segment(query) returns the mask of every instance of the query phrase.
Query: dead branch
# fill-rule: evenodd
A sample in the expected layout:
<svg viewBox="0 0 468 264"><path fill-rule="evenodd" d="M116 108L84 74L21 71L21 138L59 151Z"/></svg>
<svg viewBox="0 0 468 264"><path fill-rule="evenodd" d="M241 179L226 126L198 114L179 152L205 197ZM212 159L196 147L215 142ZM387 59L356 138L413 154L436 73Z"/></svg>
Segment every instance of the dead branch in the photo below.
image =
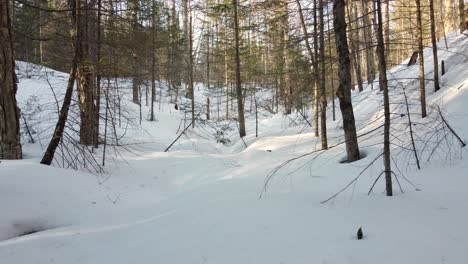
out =
<svg viewBox="0 0 468 264"><path fill-rule="evenodd" d="M463 148L464 146L465 148L466 144L454 130L448 123L446 119L444 117L442 113L439 105L437 105L437 109L440 116L443 122L451 132L459 141L461 144Z"/></svg>
<svg viewBox="0 0 468 264"><path fill-rule="evenodd" d="M384 153L381 153L375 157L357 176L344 187L339 191L335 194L327 199L321 202L322 204L326 203L332 199L336 197L344 191L355 182L359 179L359 178L368 168L372 166L374 162L380 158L383 154Z"/></svg>
<svg viewBox="0 0 468 264"><path fill-rule="evenodd" d="M193 121L197 119L201 113L201 111L200 111L195 118L195 119L190 122L185 128L177 137L165 150L164 152L168 152L171 147L179 140L181 136L185 134L185 133L191 126L193 122Z"/></svg>

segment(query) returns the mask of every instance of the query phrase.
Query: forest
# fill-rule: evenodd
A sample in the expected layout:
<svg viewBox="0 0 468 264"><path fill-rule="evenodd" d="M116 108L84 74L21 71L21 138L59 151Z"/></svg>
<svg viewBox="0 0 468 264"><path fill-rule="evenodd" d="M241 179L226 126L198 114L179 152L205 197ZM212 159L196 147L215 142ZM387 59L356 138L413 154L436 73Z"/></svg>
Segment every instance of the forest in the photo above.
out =
<svg viewBox="0 0 468 264"><path fill-rule="evenodd" d="M172 263L463 263L468 240L464 222L467 216L466 143L468 139L468 3L463 0L41 0L0 0L0 216L0 259L13 263Z"/></svg>

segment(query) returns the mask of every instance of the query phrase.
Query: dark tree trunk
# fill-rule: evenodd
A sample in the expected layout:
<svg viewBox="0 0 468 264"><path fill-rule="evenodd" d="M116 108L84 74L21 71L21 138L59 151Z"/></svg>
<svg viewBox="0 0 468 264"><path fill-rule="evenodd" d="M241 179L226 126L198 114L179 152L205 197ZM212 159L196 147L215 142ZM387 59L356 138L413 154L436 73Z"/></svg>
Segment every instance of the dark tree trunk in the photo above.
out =
<svg viewBox="0 0 468 264"><path fill-rule="evenodd" d="M434 9L434 0L429 0L430 10L431 30L431 38L433 54L433 58L434 70L433 68L434 76L434 88L437 92L440 88L439 80L438 65L438 57L437 42L435 26Z"/></svg>
<svg viewBox="0 0 468 264"><path fill-rule="evenodd" d="M238 111L239 133L241 138L245 136L246 134L244 114L243 100L242 95L241 79L240 50L239 36L238 13L238 7L237 0L233 0L232 2L234 9L234 15L235 47L235 52L236 74L236 91L238 107Z"/></svg>
<svg viewBox="0 0 468 264"><path fill-rule="evenodd" d="M318 10L317 1L320 1L318 0L314 0L314 8L313 6L314 13L314 32L313 36L314 48L314 55L315 59L313 67L314 73L314 129L314 134L317 138L319 135L319 118L320 92L319 85L320 87L319 80L320 82L319 74L318 59L319 61L318 48L318 33L317 35L318 29L318 23L315 22L316 21L318 20L317 15Z"/></svg>
<svg viewBox="0 0 468 264"><path fill-rule="evenodd" d="M95 124L96 118L94 101L96 82L95 67L91 63L93 60L93 48L91 44L93 40L93 33L91 20L92 12L90 9L94 7L93 1L89 2L82 0L77 0L82 3L83 9L77 11L80 12L80 29L79 38L77 38L80 42L80 60L78 64L76 80L77 86L80 114L81 121L80 124L80 143L87 146L94 145L95 135Z"/></svg>
<svg viewBox="0 0 468 264"><path fill-rule="evenodd" d="M102 6L102 1L98 0L97 23L97 38L96 61L96 91L95 95L96 99L95 112L95 129L94 140L95 148L98 148L99 144L99 123L100 119L101 85L101 67L100 62L101 64L101 43L102 39L101 36L102 32L101 25L102 16L101 12Z"/></svg>
<svg viewBox="0 0 468 264"><path fill-rule="evenodd" d="M383 28L381 6L381 0L377 0L377 7L378 25L377 40L378 42L377 46L379 65L379 84L383 93L384 99L384 150L383 154L384 164L384 170L386 185L386 193L388 197L393 195L392 187L390 155L390 112L389 103L388 84L386 72L385 49L383 34Z"/></svg>
<svg viewBox="0 0 468 264"><path fill-rule="evenodd" d="M139 77L138 68L138 60L139 58L138 53L138 48L134 48L132 56L133 56L132 63L133 72L132 89L132 101L136 104L140 104L139 97L139 92L141 81ZM130 21L132 29L132 33L134 37L135 43L137 43L138 37L138 0L128 0L128 6L130 14Z"/></svg>
<svg viewBox="0 0 468 264"><path fill-rule="evenodd" d="M323 0L318 0L319 2L318 9L319 7L319 31L320 37L319 35L320 59L320 77L319 75L320 81L319 80L320 88L320 108L321 130L321 139L322 149L328 149L327 135L326 114L327 101L326 92L326 88L325 77L326 73L325 66L325 46L324 23Z"/></svg>
<svg viewBox="0 0 468 264"><path fill-rule="evenodd" d="M20 141L19 110L17 106L16 97L17 85L16 81L15 66L10 15L10 8L8 0L0 0L0 159L22 159L22 149Z"/></svg>
<svg viewBox="0 0 468 264"><path fill-rule="evenodd" d="M77 74L77 70L78 60L79 62L81 57L80 24L80 16L79 12L80 8L75 5L80 1L69 0L69 4L72 10L72 22L74 29L70 32L72 32L72 39L74 47L74 55L66 91L63 103L60 111L59 118L56 125L53 135L45 153L40 163L42 164L49 165L52 163L56 149L62 139L64 130L68 116L69 109L72 97L75 80Z"/></svg>
<svg viewBox="0 0 468 264"><path fill-rule="evenodd" d="M281 23L281 41L282 57L283 55L282 61L284 65L282 69L284 72L284 76L282 76L283 82L284 93L285 103L285 114L291 114L293 105L292 100L292 89L290 71L291 71L290 66L291 60L290 62L289 49L289 15L288 4L289 0L285 0L281 3L282 5L282 9L283 17Z"/></svg>
<svg viewBox="0 0 468 264"><path fill-rule="evenodd" d="M351 95L351 81L349 49L348 49L346 32L345 11L345 5L344 0L334 0L333 5L334 28L336 43L336 49L338 54L339 64L339 75L340 85L337 91L337 96L339 99L341 112L342 112L347 158L349 162L355 161L360 159L360 156L358 144Z"/></svg>
<svg viewBox="0 0 468 264"><path fill-rule="evenodd" d="M159 14L159 10L157 8L155 0L153 0L152 7L153 7L152 14L152 40L151 61L151 108L150 121L154 121L155 119L154 109L154 105L156 98L156 90L155 83L156 79L155 75L156 67L156 46L157 22L157 18Z"/></svg>
<svg viewBox="0 0 468 264"><path fill-rule="evenodd" d="M77 70L77 87L81 121L80 124L80 144L88 146L94 145L95 131L95 122L94 99L94 93L95 81L94 68L92 65L84 63L80 63Z"/></svg>

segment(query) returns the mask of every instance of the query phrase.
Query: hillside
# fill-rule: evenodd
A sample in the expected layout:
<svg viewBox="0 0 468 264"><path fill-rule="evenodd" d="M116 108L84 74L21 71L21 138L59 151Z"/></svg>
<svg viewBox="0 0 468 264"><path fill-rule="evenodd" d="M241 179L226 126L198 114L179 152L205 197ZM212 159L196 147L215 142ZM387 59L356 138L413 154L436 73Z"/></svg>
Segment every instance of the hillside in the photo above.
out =
<svg viewBox="0 0 468 264"><path fill-rule="evenodd" d="M448 50L440 42L439 59L445 61L447 72L441 79L441 90L435 93L430 80L432 75L432 49L426 48L425 53L429 117L420 118L418 65L406 66L407 61L389 71L390 98L392 105L392 147L395 197L384 197L384 185L381 178L369 196L369 191L382 170L382 96L376 83L367 86L363 92L353 91L353 100L361 151L366 157L354 163L340 163L345 157L339 108L335 122L331 120L331 103L328 114L329 151L315 152L320 146L307 121L298 112L287 116L266 110L271 96L266 89L256 93L259 103L259 136L255 138L255 114L253 110L247 114L247 135L244 142L238 138L235 123L214 118L208 121L202 113L196 128L188 130L168 152L164 151L188 123L188 113L173 108L164 89L162 102L158 103L155 122L147 121L149 107L142 108L143 123L138 125L139 109L131 103L127 80L118 80L122 88L122 103L125 114L124 125L117 130L124 148L109 149L110 158L104 172L100 174L61 168L60 161L52 167L38 165L41 155L50 137L57 114L55 98L60 102L69 75L23 62L17 63L19 82L18 101L23 112L28 114L28 122L36 142L24 145L25 159L18 161L1 161L0 166L0 263L110 263L115 264L142 263L237 263L379 263L383 264L398 263L464 263L468 246L468 229L464 227L468 218L468 194L464 188L468 184L466 150L448 129L441 116L464 141L468 141L468 36L448 35ZM412 120L416 146L422 166L421 171L416 168L409 135L408 112ZM215 96L202 85L198 85L196 97L201 110L206 95ZM355 239L356 230L362 226L365 238L360 241ZM327 203L321 203L349 184L348 188ZM301 155L305 156L279 168L281 164ZM253 109L252 101L246 100L246 109ZM219 143L220 131L227 144ZM221 115L226 111L224 101L221 105ZM29 137L25 132L23 141L27 143Z"/></svg>

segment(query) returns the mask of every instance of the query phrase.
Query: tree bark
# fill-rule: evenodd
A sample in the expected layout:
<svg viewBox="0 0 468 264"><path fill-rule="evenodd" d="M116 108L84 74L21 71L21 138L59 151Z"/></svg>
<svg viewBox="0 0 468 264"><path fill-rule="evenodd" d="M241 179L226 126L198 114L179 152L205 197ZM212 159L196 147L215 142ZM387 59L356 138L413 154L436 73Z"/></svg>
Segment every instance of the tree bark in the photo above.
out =
<svg viewBox="0 0 468 264"><path fill-rule="evenodd" d="M372 88L373 86L373 82L375 78L374 55L374 51L372 43L372 29L371 22L369 16L370 9L369 11L367 0L361 0L362 11L364 14L363 18L364 20L364 27L363 27L365 39L366 53L366 58L367 78L368 84L370 84Z"/></svg>
<svg viewBox="0 0 468 264"><path fill-rule="evenodd" d="M388 84L386 72L385 49L384 39L383 34L383 27L381 7L381 0L377 0L377 9L378 23L377 42L378 40L377 48L379 64L379 82L384 98L384 150L383 154L384 166L384 170L386 186L386 193L388 197L393 195L392 185L390 155L390 110L389 103Z"/></svg>
<svg viewBox="0 0 468 264"><path fill-rule="evenodd" d="M319 7L319 31L320 37L319 35L320 57L320 77L319 75L320 81L319 80L320 88L320 109L321 131L321 139L322 149L328 149L327 135L326 112L327 103L325 78L326 74L325 65L325 46L324 21L323 0L318 0L319 2L318 9Z"/></svg>
<svg viewBox="0 0 468 264"><path fill-rule="evenodd" d="M425 72L424 68L423 41L422 17L421 12L421 7L420 0L415 0L416 2L416 6L418 34L418 42L419 64L419 68L420 90L421 112L423 118L427 116L426 104L425 83Z"/></svg>
<svg viewBox="0 0 468 264"><path fill-rule="evenodd" d="M430 11L431 29L431 36L433 55L433 61L434 67L433 71L434 75L434 88L436 92L440 89L439 78L438 67L439 67L438 63L438 59L437 40L435 27L434 6L434 0L429 0Z"/></svg>
<svg viewBox="0 0 468 264"><path fill-rule="evenodd" d="M350 46L352 55L352 59L356 81L357 82L359 91L363 91L363 86L361 73L360 54L358 42L359 40L359 33L356 39L354 32L356 30L358 34L359 31L359 26L356 19L357 15L357 14L354 13L353 5L352 1L348 1L347 4L347 10L350 28L349 32L350 38ZM352 25L352 20L356 20L355 24L356 22L355 30Z"/></svg>
<svg viewBox="0 0 468 264"><path fill-rule="evenodd" d="M77 80L76 78L78 95L80 114L80 144L88 146L94 145L95 131L95 120L94 101L94 97L95 77L94 73L95 71L94 67L88 63L83 62L79 64L77 71Z"/></svg>
<svg viewBox="0 0 468 264"><path fill-rule="evenodd" d="M102 1L98 0L97 27L97 38L96 61L96 88L95 86L96 91L95 95L96 99L95 114L95 129L94 140L95 148L98 148L99 144L99 129L100 113L101 91L101 53L101 46L102 36L101 38L102 33L101 24L102 16L101 12L102 6Z"/></svg>
<svg viewBox="0 0 468 264"><path fill-rule="evenodd" d="M285 114L291 114L292 110L292 88L290 74L291 69L290 68L290 62L291 64L289 53L289 15L288 4L289 0L284 0L282 3L282 9L283 16L281 26L282 43L282 47L284 68L284 86L285 108Z"/></svg>
<svg viewBox="0 0 468 264"><path fill-rule="evenodd" d="M340 107L343 119L343 124L347 157L349 162L355 161L360 159L360 155L359 150L352 102L351 95L351 86L350 59L346 33L345 10L345 5L344 0L334 0L333 5L334 29L335 32L336 48L338 54L339 66L339 75L340 85L337 91L337 96L340 102Z"/></svg>
<svg viewBox="0 0 468 264"><path fill-rule="evenodd" d="M193 60L193 44L192 19L191 10L189 10L189 40L188 38L189 44L189 87L191 103L192 127L193 128L195 128L195 118L196 120L195 113L195 98L194 91Z"/></svg>
<svg viewBox="0 0 468 264"><path fill-rule="evenodd" d="M8 0L0 0L0 159L22 159L22 149L20 140L19 111L16 100L17 82L15 71L15 64L13 47L12 32L10 16L10 8Z"/></svg>
<svg viewBox="0 0 468 264"><path fill-rule="evenodd" d="M238 107L238 111L239 133L241 138L245 136L246 134L244 114L244 110L242 94L241 79L240 51L239 34L238 8L237 0L232 0L234 11L234 15L235 47L235 53L236 75L236 91Z"/></svg>
<svg viewBox="0 0 468 264"><path fill-rule="evenodd" d="M460 33L463 33L465 29L466 26L465 21L466 17L465 19L464 3L464 0L459 0L459 25Z"/></svg>
<svg viewBox="0 0 468 264"><path fill-rule="evenodd" d="M156 98L156 84L155 86L156 79L155 75L156 67L156 45L157 23L157 18L159 14L157 7L156 1L154 0L153 0L152 5L152 34L151 41L152 45L151 54L151 101L150 105L151 105L150 121L154 121L155 119L154 109L154 105Z"/></svg>
<svg viewBox="0 0 468 264"><path fill-rule="evenodd" d="M136 104L140 104L139 97L139 91L141 83L138 72L138 58L139 60L138 52L138 48L134 47L132 57L133 55L132 62L133 73L132 86L132 101ZM130 20L132 32L134 39L136 44L138 40L138 0L128 0L128 6L130 14Z"/></svg>
<svg viewBox="0 0 468 264"><path fill-rule="evenodd" d="M333 67L334 63L332 57L333 59L332 52L331 35L331 31L332 30L328 30L328 44L329 48L330 74L331 93L332 95L332 120L334 121L336 120L335 107L335 97L334 76L334 69ZM330 29L331 28L330 23L330 17L329 6L328 4L326 5L327 9L327 25L328 29Z"/></svg>
<svg viewBox="0 0 468 264"><path fill-rule="evenodd" d="M314 71L314 134L317 138L319 135L319 115L320 95L319 82L320 82L318 62L319 58L318 51L318 38L317 34L318 30L317 22L317 13L318 9L317 2L318 0L314 0L314 8L313 6L314 14L314 32L313 36L314 44L314 55L315 59L313 67Z"/></svg>

